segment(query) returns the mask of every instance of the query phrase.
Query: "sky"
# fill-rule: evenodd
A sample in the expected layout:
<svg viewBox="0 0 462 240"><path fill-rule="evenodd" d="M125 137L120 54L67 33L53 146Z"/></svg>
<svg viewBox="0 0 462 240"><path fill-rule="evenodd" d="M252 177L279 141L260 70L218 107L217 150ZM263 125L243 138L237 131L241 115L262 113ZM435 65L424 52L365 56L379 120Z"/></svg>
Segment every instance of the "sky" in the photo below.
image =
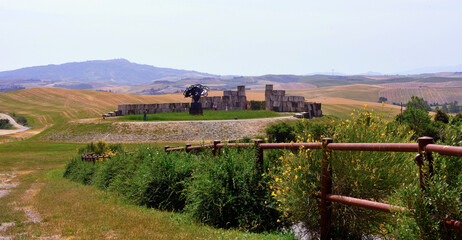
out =
<svg viewBox="0 0 462 240"><path fill-rule="evenodd" d="M191 70L223 75L304 74L333 71L348 74L364 73L370 71L385 73L394 73L424 67L462 65L462 0L384 0L380 1L364 0L277 0L109 0L0 0L0 71L11 70L24 67L71 62L124 58L132 62L163 67Z"/></svg>

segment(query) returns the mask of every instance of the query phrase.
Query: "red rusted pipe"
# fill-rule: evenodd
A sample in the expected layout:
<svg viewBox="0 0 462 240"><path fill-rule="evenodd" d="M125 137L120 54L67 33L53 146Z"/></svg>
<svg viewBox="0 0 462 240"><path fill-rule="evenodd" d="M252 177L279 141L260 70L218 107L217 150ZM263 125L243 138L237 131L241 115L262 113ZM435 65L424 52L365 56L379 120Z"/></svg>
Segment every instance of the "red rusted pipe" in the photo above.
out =
<svg viewBox="0 0 462 240"><path fill-rule="evenodd" d="M429 144L425 147L425 151L431 152L438 153L442 155L453 156L462 157L462 147L452 146L448 146L433 144Z"/></svg>
<svg viewBox="0 0 462 240"><path fill-rule="evenodd" d="M320 142L317 142L313 143L263 143L260 145L262 149L300 149L300 147L302 147L308 149L321 149L322 147L322 143Z"/></svg>
<svg viewBox="0 0 462 240"><path fill-rule="evenodd" d="M184 147L172 147L165 150L168 152L173 151L181 151L185 149Z"/></svg>
<svg viewBox="0 0 462 240"><path fill-rule="evenodd" d="M448 228L456 230L460 232L462 232L462 221L460 221L452 219L445 219L444 224L445 222L445 224Z"/></svg>
<svg viewBox="0 0 462 240"><path fill-rule="evenodd" d="M360 207L378 211L387 212L391 212L391 210L406 210L406 208L398 206L391 205L372 201L349 197L338 195L332 195L330 194L326 196L329 201L340 203L347 205Z"/></svg>
<svg viewBox="0 0 462 240"><path fill-rule="evenodd" d="M418 152L418 143L333 143L329 144L328 148L333 150L350 151L374 151L397 152Z"/></svg>

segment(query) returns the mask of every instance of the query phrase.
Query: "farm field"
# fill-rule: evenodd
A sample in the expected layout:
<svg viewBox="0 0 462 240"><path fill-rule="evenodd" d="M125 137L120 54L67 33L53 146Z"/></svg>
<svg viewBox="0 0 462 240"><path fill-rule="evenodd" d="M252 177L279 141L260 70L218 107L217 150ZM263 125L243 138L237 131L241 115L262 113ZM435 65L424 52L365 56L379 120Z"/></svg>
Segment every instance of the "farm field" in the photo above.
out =
<svg viewBox="0 0 462 240"><path fill-rule="evenodd" d="M430 104L434 103L438 103L440 104L454 102L454 101L461 102L462 100L462 88L407 88L403 89L397 88L391 89L385 89L379 92L380 97L385 97L388 99L388 103L396 102L397 103L405 103L410 100L411 96L417 96L422 98Z"/></svg>

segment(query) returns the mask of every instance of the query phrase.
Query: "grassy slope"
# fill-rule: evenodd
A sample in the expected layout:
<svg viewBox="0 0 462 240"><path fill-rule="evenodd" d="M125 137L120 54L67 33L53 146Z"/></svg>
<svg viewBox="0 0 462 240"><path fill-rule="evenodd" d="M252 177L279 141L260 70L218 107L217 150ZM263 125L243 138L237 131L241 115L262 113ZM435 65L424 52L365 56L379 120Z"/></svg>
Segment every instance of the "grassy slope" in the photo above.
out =
<svg viewBox="0 0 462 240"><path fill-rule="evenodd" d="M94 187L81 185L62 178L63 170L53 168L62 167L67 160L76 154L76 148L80 145L59 143L40 143L26 141L0 144L0 174L14 172L19 177L13 182L21 182L19 186L12 189L10 194L0 199L0 223L7 222L17 222L16 226L8 228L2 235L20 235L20 239L60 239L69 237L80 239L104 239L108 238L121 239L215 239L221 238L226 239L278 239L282 236L274 235L260 235L216 229L193 223L186 215L159 211L131 205L122 202L117 196L98 190ZM41 223L24 222L27 218L24 212L16 210L21 208L32 209L40 213ZM129 145L125 147L130 151L133 145Z"/></svg>
<svg viewBox="0 0 462 240"><path fill-rule="evenodd" d="M63 124L69 120L75 119L99 117L104 113L115 110L119 104L136 103L160 103L190 101L179 94L155 95L150 96L134 95L93 91L64 89L41 88L35 89L27 89L5 93L0 93L0 112L14 112L25 116L32 125L33 129L17 134L0 137L0 141L13 138L28 138L49 127Z"/></svg>

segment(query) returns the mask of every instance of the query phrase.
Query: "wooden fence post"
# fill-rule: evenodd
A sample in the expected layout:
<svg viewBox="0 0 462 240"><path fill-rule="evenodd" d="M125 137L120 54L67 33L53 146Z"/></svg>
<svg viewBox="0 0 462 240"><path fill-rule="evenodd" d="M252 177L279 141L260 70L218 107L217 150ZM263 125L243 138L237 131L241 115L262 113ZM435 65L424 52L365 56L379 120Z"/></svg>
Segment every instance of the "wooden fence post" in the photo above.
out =
<svg viewBox="0 0 462 240"><path fill-rule="evenodd" d="M327 200L327 195L332 194L332 169L331 165L329 161L331 151L327 148L328 144L333 142L333 139L329 138L322 138L322 159L321 182L321 210L320 208L321 214L321 240L325 240L330 239L331 227L331 220L332 210L330 201Z"/></svg>
<svg viewBox="0 0 462 240"><path fill-rule="evenodd" d="M165 145L164 150L168 155L169 151L167 151L169 147L170 146L166 146Z"/></svg>
<svg viewBox="0 0 462 240"><path fill-rule="evenodd" d="M261 173L263 173L263 159L264 155L263 154L263 150L260 146L261 143L263 143L263 140L261 139L256 139L254 143L255 143L254 148L255 146L255 156L256 160L257 168L260 172Z"/></svg>
<svg viewBox="0 0 462 240"><path fill-rule="evenodd" d="M217 145L222 142L218 140L215 140L213 143L212 153L214 157L215 156L217 155L217 150L219 155L219 151Z"/></svg>
<svg viewBox="0 0 462 240"><path fill-rule="evenodd" d="M189 148L187 147L191 147L191 144L186 144L185 147L185 152L188 153L191 151L187 149Z"/></svg>

